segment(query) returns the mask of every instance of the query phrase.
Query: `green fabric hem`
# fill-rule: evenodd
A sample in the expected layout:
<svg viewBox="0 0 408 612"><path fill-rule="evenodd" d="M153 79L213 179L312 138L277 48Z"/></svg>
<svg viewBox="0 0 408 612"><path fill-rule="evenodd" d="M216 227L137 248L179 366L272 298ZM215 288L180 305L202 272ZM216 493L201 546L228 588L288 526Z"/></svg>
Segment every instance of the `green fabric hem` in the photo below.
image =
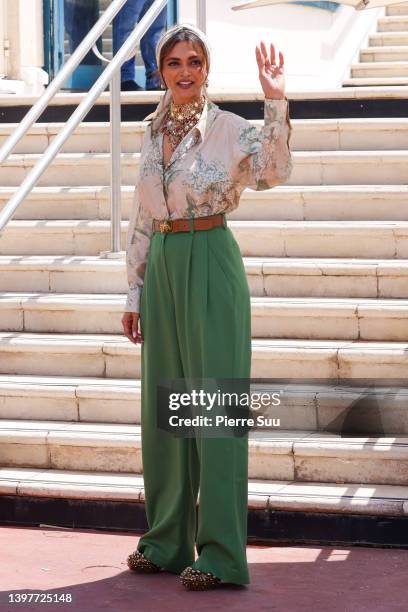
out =
<svg viewBox="0 0 408 612"><path fill-rule="evenodd" d="M223 582L235 584L242 585L250 584L250 578L248 574L243 576L242 573L234 572L227 572L229 571L221 572L219 571L215 572L210 566L206 566L198 559L190 566L203 572L210 572L222 580Z"/></svg>
<svg viewBox="0 0 408 612"><path fill-rule="evenodd" d="M154 551L148 551L146 554L146 549L137 548L138 551L142 553L145 557L156 565L171 573L180 574L192 561L187 561L183 563L179 564L170 563Z"/></svg>

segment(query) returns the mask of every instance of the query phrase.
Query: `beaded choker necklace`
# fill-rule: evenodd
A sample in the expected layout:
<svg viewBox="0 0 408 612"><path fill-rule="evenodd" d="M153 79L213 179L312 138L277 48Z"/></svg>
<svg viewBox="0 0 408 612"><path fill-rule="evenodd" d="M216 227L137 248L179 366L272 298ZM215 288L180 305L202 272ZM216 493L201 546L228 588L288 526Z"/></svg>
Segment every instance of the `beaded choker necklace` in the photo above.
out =
<svg viewBox="0 0 408 612"><path fill-rule="evenodd" d="M191 102L182 104L175 104L172 99L163 120L161 131L168 135L173 152L184 137L194 126L198 121L204 108L205 98L203 95L199 100L195 100Z"/></svg>

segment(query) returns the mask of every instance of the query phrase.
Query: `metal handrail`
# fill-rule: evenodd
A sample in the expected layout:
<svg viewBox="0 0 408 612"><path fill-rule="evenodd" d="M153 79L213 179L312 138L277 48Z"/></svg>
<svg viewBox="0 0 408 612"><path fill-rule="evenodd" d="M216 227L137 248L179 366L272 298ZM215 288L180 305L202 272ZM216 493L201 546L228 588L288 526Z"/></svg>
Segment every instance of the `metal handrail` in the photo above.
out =
<svg viewBox="0 0 408 612"><path fill-rule="evenodd" d="M168 0L155 0L119 50L115 55L61 130L47 148L40 159L26 177L0 213L0 233L21 203L56 156L58 152L89 110L123 63L131 56L131 52L137 43L166 5ZM70 59L30 111L15 132L6 142L0 150L0 162L4 160L15 145L27 131L65 80L80 62L122 6L127 0L114 0L76 50ZM120 211L116 209L116 213L112 217L112 249L115 253L120 250ZM113 95L113 87L111 87L111 109L115 106L116 123L116 130L119 125L119 134L114 134L111 127L111 142L120 142L120 90L115 102ZM112 156L112 179L116 174L115 169L120 168L120 153Z"/></svg>
<svg viewBox="0 0 408 612"><path fill-rule="evenodd" d="M206 32L206 1L204 0L196 0L196 12L197 16L196 19L197 25L205 34Z"/></svg>
<svg viewBox="0 0 408 612"><path fill-rule="evenodd" d="M0 149L0 163L4 162L15 146L37 119L57 92L72 73L97 40L100 37L127 0L114 0L88 33L74 52L26 115Z"/></svg>

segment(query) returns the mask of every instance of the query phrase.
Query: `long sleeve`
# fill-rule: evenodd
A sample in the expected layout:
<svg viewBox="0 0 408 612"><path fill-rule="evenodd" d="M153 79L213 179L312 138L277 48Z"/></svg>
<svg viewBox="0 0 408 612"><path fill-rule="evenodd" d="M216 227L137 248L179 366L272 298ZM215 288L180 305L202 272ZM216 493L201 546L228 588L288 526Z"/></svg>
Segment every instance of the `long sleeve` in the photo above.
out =
<svg viewBox="0 0 408 612"><path fill-rule="evenodd" d="M233 132L228 135L233 139L232 146L234 154L235 179L244 187L249 187L258 191L271 188L276 185L285 183L291 175L293 163L290 147L290 140L292 127L289 115L289 102L286 96L282 99L273 99L265 98L264 105L264 125L260 127L254 126L248 121L236 115L237 120L233 122Z"/></svg>
<svg viewBox="0 0 408 612"><path fill-rule="evenodd" d="M150 212L144 208L139 198L139 191L137 185L134 192L133 201L127 235L126 261L127 273L129 288L125 309L128 312L140 312L140 301L149 249L152 235L152 216Z"/></svg>

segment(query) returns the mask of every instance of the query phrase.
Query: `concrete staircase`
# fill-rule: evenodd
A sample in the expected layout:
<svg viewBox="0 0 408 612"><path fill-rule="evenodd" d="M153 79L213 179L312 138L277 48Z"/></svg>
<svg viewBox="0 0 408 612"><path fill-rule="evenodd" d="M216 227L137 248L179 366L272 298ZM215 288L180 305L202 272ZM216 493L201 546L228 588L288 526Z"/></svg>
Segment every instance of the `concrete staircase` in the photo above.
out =
<svg viewBox="0 0 408 612"><path fill-rule="evenodd" d="M368 47L360 49L360 61L352 65L350 77L343 82L343 86L380 85L408 85L408 2L389 6L385 8L385 16L378 19L377 32L369 36Z"/></svg>
<svg viewBox="0 0 408 612"><path fill-rule="evenodd" d="M290 409L281 413L281 428L250 432L249 511L264 510L355 517L407 517L408 508L408 383L394 387L390 379L408 379L408 118L342 119L293 120L292 145L295 167L289 183L265 192L245 191L240 208L229 215L229 223L241 247L252 295L253 352L252 377L333 379L338 385L330 389L317 380L301 391L290 389ZM144 503L140 437L140 351L122 335L120 322L127 287L124 261L99 258L99 253L109 248L109 133L107 123L82 123L12 220L0 240L0 494L17 504L40 499ZM0 208L4 205L61 125L37 123L0 170ZM137 169L144 123L122 123L123 247ZM358 379L383 379L375 403L350 430L350 408L364 401L368 391ZM12 124L0 124L0 142L16 127Z"/></svg>

